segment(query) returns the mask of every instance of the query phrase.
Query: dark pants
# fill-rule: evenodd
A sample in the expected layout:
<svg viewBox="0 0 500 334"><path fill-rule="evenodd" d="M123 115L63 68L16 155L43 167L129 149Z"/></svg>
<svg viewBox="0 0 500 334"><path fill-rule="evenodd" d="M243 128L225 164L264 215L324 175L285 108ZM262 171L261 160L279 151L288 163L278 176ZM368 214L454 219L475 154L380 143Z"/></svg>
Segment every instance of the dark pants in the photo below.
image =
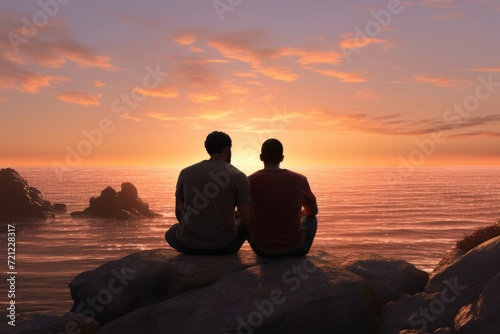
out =
<svg viewBox="0 0 500 334"><path fill-rule="evenodd" d="M165 234L165 238L168 244L173 248L183 253L193 255L226 255L236 253L241 247L247 238L248 232L246 228L242 222L237 220L235 223L238 231L236 238L232 242L225 246L221 248L215 249L198 249L192 248L183 244L177 239L175 234L179 224L175 224L168 229Z"/></svg>
<svg viewBox="0 0 500 334"><path fill-rule="evenodd" d="M314 216L305 216L301 218L302 227L305 233L305 238L303 243L295 249L291 251L286 252L277 254L270 254L263 251L258 248L253 241L251 237L248 239L249 243L256 254L259 256L271 258L286 257L298 257L306 255L309 251L312 245L317 229L317 218Z"/></svg>

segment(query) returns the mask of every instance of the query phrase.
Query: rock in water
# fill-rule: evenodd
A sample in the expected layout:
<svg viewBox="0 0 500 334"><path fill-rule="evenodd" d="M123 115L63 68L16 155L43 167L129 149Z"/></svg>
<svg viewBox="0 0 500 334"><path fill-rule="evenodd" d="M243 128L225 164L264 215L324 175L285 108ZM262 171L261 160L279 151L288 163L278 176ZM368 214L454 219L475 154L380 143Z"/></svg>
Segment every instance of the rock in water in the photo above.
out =
<svg viewBox="0 0 500 334"><path fill-rule="evenodd" d="M67 206L64 204L60 203L56 203L52 205L52 208L55 213L66 213L67 211Z"/></svg>
<svg viewBox="0 0 500 334"><path fill-rule="evenodd" d="M71 216L75 218L86 218L90 217L103 218L114 218L120 220L130 220L144 218L154 218L160 216L149 209L149 205L141 200L138 196L137 188L131 183L126 182L122 184L121 191L116 192L116 190L109 186L102 191L99 197L92 197L89 201L89 207L81 212L72 212Z"/></svg>
<svg viewBox="0 0 500 334"><path fill-rule="evenodd" d="M43 196L39 190L33 187L30 187L27 181L20 176L18 172L10 168L0 169L0 215L13 219L20 218L34 218L41 219L54 218L54 213L49 201L44 200Z"/></svg>
<svg viewBox="0 0 500 334"><path fill-rule="evenodd" d="M149 209L149 204L145 203L139 198L137 189L132 183L126 182L121 184L121 192L118 192L118 196L122 204L124 210L134 214L137 216L141 216L149 218L154 218L157 216L154 212Z"/></svg>

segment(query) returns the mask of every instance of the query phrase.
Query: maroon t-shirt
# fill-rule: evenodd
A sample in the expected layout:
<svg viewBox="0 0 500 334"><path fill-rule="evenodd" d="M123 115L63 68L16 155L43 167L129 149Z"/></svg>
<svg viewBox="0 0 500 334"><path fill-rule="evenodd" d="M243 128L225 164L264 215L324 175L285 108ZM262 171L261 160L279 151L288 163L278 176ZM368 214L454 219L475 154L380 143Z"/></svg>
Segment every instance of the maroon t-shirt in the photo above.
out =
<svg viewBox="0 0 500 334"><path fill-rule="evenodd" d="M255 216L255 232L254 239L256 246L264 252L273 253L280 253L290 251L297 247L303 242L305 237L304 232L301 226L301 212L302 206L314 203L316 199L310 188L309 184L306 177L300 174L284 169L276 170L260 170L249 176L250 183Z"/></svg>

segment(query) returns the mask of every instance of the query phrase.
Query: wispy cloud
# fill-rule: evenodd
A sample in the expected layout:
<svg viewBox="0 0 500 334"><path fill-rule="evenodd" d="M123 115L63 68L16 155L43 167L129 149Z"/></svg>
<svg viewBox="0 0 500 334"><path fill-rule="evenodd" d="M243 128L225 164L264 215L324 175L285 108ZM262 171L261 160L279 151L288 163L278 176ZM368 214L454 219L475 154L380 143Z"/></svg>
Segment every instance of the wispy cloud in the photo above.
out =
<svg viewBox="0 0 500 334"><path fill-rule="evenodd" d="M380 96L372 92L368 91L357 91L355 94L355 98L358 99L376 99L380 98Z"/></svg>
<svg viewBox="0 0 500 334"><path fill-rule="evenodd" d="M465 13L461 12L452 12L450 13L443 13L432 15L431 18L438 20L444 21L461 19L465 19L466 17Z"/></svg>
<svg viewBox="0 0 500 334"><path fill-rule="evenodd" d="M500 67L481 67L479 68L474 68L468 69L469 71L480 72L500 72Z"/></svg>
<svg viewBox="0 0 500 334"><path fill-rule="evenodd" d="M67 78L38 74L34 72L23 69L16 64L0 59L0 88L17 90L26 93L38 93L42 87L49 87L52 83L57 82L67 81Z"/></svg>
<svg viewBox="0 0 500 334"><path fill-rule="evenodd" d="M298 78L298 74L294 73L291 68L285 67L266 67L262 68L256 68L255 71L273 79L286 82L290 82L294 81Z"/></svg>
<svg viewBox="0 0 500 334"><path fill-rule="evenodd" d="M124 119L129 120L135 122L142 122L143 120L143 119L137 116L131 115L131 114L127 112L119 115L120 120L121 119Z"/></svg>
<svg viewBox="0 0 500 334"><path fill-rule="evenodd" d="M423 74L413 76L413 78L416 82L427 83L432 84L439 87L466 87L475 84L469 80L461 79L457 78L443 77L439 77Z"/></svg>
<svg viewBox="0 0 500 334"><path fill-rule="evenodd" d="M323 75L337 78L339 81L349 83L356 83L367 82L367 79L365 75L357 73L353 73L343 72L335 70L323 69L310 69L314 72L319 73Z"/></svg>
<svg viewBox="0 0 500 334"><path fill-rule="evenodd" d="M60 100L68 103L77 104L85 106L96 106L100 105L99 99L103 98L101 94L95 95L93 96L85 93L79 92L73 92L67 91L69 92L62 92L54 96Z"/></svg>
<svg viewBox="0 0 500 334"><path fill-rule="evenodd" d="M352 33L348 33L350 34L345 34L341 36L341 41L340 39L339 46L343 49L359 49L367 47L373 44L380 44L384 45L384 48L388 48L392 47L388 40L379 38L371 37L363 37L361 38Z"/></svg>
<svg viewBox="0 0 500 334"><path fill-rule="evenodd" d="M436 8L447 9L452 9L456 7L455 0L417 0L415 1L406 1L402 2L402 5L407 6L419 6Z"/></svg>
<svg viewBox="0 0 500 334"><path fill-rule="evenodd" d="M287 57L291 56L294 57L298 57L298 63L303 64L321 63L332 64L338 64L342 62L343 57L342 53L335 51L309 51L297 48L284 48L279 51L279 55Z"/></svg>
<svg viewBox="0 0 500 334"><path fill-rule="evenodd" d="M179 121L179 118L170 114L156 111L149 111L145 113L145 116L158 120L165 122Z"/></svg>
<svg viewBox="0 0 500 334"><path fill-rule="evenodd" d="M198 103L205 103L215 101L220 99L221 97L216 95L205 93L192 93L194 94L189 94L188 93L187 98L193 102Z"/></svg>
<svg viewBox="0 0 500 334"><path fill-rule="evenodd" d="M136 87L134 88L134 92L145 95L145 96L156 97L166 99L175 98L179 96L178 88L174 87L166 86L162 86L160 87L148 89L143 87Z"/></svg>

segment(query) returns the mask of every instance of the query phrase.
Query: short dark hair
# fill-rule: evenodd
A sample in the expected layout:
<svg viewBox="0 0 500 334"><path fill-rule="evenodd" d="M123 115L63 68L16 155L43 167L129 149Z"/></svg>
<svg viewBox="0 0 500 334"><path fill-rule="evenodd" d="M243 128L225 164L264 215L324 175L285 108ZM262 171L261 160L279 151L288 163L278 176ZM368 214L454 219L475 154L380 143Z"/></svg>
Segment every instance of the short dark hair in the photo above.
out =
<svg viewBox="0 0 500 334"><path fill-rule="evenodd" d="M262 145L261 152L263 161L267 163L280 163L282 159L283 153L283 147L282 143L278 140L274 138L273 138L266 140Z"/></svg>
<svg viewBox="0 0 500 334"><path fill-rule="evenodd" d="M208 154L211 155L215 153L221 153L227 147L231 147L232 143L231 138L226 133L218 131L214 131L207 135L204 145Z"/></svg>

